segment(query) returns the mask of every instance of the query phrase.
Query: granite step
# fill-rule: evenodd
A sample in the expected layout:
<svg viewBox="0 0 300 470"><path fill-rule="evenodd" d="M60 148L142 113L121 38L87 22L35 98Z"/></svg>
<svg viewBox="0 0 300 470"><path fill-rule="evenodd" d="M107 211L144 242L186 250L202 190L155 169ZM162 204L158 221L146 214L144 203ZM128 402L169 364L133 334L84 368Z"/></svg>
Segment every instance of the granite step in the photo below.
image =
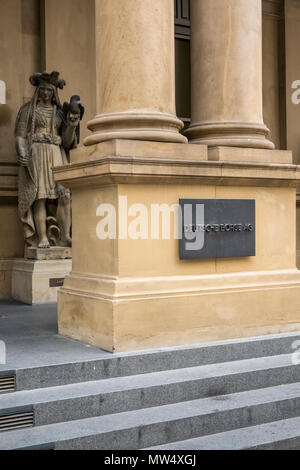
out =
<svg viewBox="0 0 300 470"><path fill-rule="evenodd" d="M149 448L144 450L155 451L184 451L207 450L300 450L300 417L292 418L239 429L211 435L186 440Z"/></svg>
<svg viewBox="0 0 300 470"><path fill-rule="evenodd" d="M99 352L99 359L50 364L36 367L22 367L15 369L17 391L51 387L81 382L93 381L119 377L124 377L163 371L188 368L212 364L221 363L264 357L283 355L292 353L295 342L300 340L300 332L282 334L205 343L195 345L129 353L112 354ZM5 376L5 369L1 368L1 374Z"/></svg>
<svg viewBox="0 0 300 470"><path fill-rule="evenodd" d="M37 426L110 414L192 400L208 397L227 394L297 382L300 376L300 365L292 365L292 355L282 355L260 358L167 371L81 383L5 394L0 395L0 415L15 414L18 409L31 407L34 412L34 424Z"/></svg>
<svg viewBox="0 0 300 470"><path fill-rule="evenodd" d="M70 450L90 449L119 450L142 449L224 432L297 417L300 415L300 383L290 384L208 398L125 412L67 422L35 427L24 430L11 431L0 433L0 450L48 448Z"/></svg>

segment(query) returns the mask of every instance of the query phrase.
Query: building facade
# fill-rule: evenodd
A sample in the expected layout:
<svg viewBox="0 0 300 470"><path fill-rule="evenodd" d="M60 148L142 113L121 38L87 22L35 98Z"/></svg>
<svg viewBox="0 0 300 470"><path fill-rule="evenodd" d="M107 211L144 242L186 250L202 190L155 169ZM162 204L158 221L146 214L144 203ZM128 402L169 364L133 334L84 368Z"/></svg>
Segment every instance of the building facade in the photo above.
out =
<svg viewBox="0 0 300 470"><path fill-rule="evenodd" d="M300 164L300 61L298 57L298 45L300 38L300 0L124 0L121 10L119 0L0 0L0 221L0 298L11 298L13 261L24 256L24 239L17 212L17 158L14 146L14 125L18 108L33 97L28 77L39 70L58 70L69 85L61 92L62 101L77 92L86 108L81 134L85 145L74 152L70 168L57 170L57 179L73 189L74 246L73 251L73 271L60 295L59 304L61 333L110 350L122 350L196 342L200 340L287 331L299 328L300 285L296 268L296 212L298 245L300 254L300 199L296 198L298 171L296 165ZM143 242L103 242L99 249L95 239L82 230L82 224L94 234L97 219L84 213L83 205L94 200L94 212L100 202L115 202L121 194L133 202L174 204L180 198L254 198L258 205L258 226L256 258L248 259L179 263L175 242L166 246L163 240ZM110 156L117 157L123 154L132 164L134 157L142 158L139 169L112 168L120 163L115 160L107 160L108 169L104 175L94 162ZM255 300L257 307L242 314L241 310ZM202 309L206 312L200 320L195 320L196 312ZM277 308L289 300L291 309ZM91 162L89 167L80 166L80 162ZM265 307L265 321L260 320ZM95 288L99 295L90 295ZM186 164L177 166L179 160Z"/></svg>

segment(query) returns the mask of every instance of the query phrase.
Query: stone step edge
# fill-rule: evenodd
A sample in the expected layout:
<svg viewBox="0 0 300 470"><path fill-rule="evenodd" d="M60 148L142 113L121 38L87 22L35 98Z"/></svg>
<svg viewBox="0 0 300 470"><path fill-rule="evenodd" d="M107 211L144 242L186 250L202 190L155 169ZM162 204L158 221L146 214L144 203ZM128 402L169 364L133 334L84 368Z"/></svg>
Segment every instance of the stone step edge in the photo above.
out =
<svg viewBox="0 0 300 470"><path fill-rule="evenodd" d="M139 392L143 393L145 401L147 400L146 392L150 394L156 390L158 394L162 389L180 386L192 386L199 383L199 392L198 399L208 397L209 390L214 386L214 395L222 394L223 395L259 389L298 382L294 377L296 368L300 370L300 366L292 365L291 355L282 355L263 358L234 361L229 363L195 367L186 369L180 369L126 377L122 377L37 389L4 394L0 394L0 413L11 412L21 407L31 406L36 408L36 405L49 406L59 402L63 403L65 407L74 400L87 400L92 397L105 396L113 399L113 395L124 393L128 396ZM242 377L249 384L244 387L241 381ZM228 391L225 391L224 382L227 378ZM235 389L237 377L240 378L236 389ZM160 405L177 402L169 401ZM115 412L121 412L126 410L119 410Z"/></svg>
<svg viewBox="0 0 300 470"><path fill-rule="evenodd" d="M264 450L276 450L281 443L281 448L286 448L283 446L297 445L300 450L300 417L292 418L238 429L182 441L178 441L173 443L160 446L156 446L144 449L149 451L172 450Z"/></svg>
<svg viewBox="0 0 300 470"><path fill-rule="evenodd" d="M230 426L235 423L238 418L246 423L251 419L251 423L255 421L255 411L259 420L270 419L256 424L275 421L275 417L266 415L266 408L276 407L273 411L280 421L284 418L278 413L282 407L281 413L290 419L296 416L287 416L286 408L300 410L300 383L293 384L234 394L224 397L220 397L216 400L207 398L193 401L126 412L94 418L88 418L75 421L42 426L29 429L25 431L11 431L0 434L0 449L15 449L36 448L40 446L45 446L55 443L55 448L71 448L75 447L85 440L101 437L101 439L108 438L109 442L112 436L118 441L116 437L119 432L121 439L130 440L129 435L133 432L132 441L138 439L141 444L138 448L152 447L159 444L144 445L141 438L144 432L145 438L155 436L157 440L160 432L169 436L170 424L180 425L180 431L188 432L187 424L191 424L192 434L197 427L195 420L203 419L205 426L210 425L215 430L215 423L211 422L214 417L221 427L227 426L224 420L229 419ZM198 437L200 435L192 435L186 439ZM177 431L175 428L174 441L178 440L175 435ZM213 431L206 434L212 435ZM222 433L231 429L225 429Z"/></svg>
<svg viewBox="0 0 300 470"><path fill-rule="evenodd" d="M162 350L141 351L134 353L124 353L107 357L86 361L37 367L16 369L16 390L28 390L36 388L45 388L58 385L66 385L74 382L74 377L80 377L80 382L94 381L96 375L98 380L116 377L122 377L155 372L193 367L218 363L230 362L255 358L275 356L283 354L293 353L293 347L300 338L300 332L284 334L229 340L185 347L160 349Z"/></svg>

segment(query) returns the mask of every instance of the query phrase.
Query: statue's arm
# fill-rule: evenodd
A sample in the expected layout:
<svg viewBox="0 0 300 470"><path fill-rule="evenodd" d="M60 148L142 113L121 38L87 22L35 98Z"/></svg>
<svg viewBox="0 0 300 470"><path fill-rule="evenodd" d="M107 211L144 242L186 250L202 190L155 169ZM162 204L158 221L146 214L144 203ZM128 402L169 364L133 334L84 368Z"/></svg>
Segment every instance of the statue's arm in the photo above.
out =
<svg viewBox="0 0 300 470"><path fill-rule="evenodd" d="M15 138L16 150L18 157L18 161L21 166L28 166L30 156L29 154L27 142L27 119L28 107L24 105L20 110L17 117L15 129Z"/></svg>
<svg viewBox="0 0 300 470"><path fill-rule="evenodd" d="M15 139L17 155L18 155L19 159L18 159L20 164L23 165L24 163L28 163L29 159L29 157L27 149L27 144L26 139L22 136L16 135Z"/></svg>
<svg viewBox="0 0 300 470"><path fill-rule="evenodd" d="M73 123L68 122L64 124L62 131L62 142L63 148L67 151L72 150L70 149L76 148L77 144L76 129L78 122L74 127Z"/></svg>

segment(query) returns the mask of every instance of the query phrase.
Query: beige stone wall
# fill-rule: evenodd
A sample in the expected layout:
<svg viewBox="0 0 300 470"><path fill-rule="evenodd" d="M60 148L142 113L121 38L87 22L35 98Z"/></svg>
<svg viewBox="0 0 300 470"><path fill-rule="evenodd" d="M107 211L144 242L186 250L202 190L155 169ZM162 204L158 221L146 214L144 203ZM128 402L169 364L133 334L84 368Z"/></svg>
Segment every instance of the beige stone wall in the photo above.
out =
<svg viewBox="0 0 300 470"><path fill-rule="evenodd" d="M128 206L138 203L144 203L148 209L148 214L151 214L151 204L166 204L170 206L178 203L178 196L187 199L193 198L224 199L230 198L237 199L247 198L256 200L256 256L238 259L216 259L185 261L179 260L178 253L178 241L174 239L173 230L171 234L171 240L119 240L118 252L119 266L119 277L132 277L179 276L266 270L287 269L295 268L295 234L293 230L279 231L275 227L288 225L295 220L294 191L289 188L243 188L181 185L179 192L177 185L169 185L165 187L155 185L119 185L119 196L127 196ZM274 220L278 222L274 228ZM94 201L91 196L90 201ZM95 208L91 206L91 211Z"/></svg>
<svg viewBox="0 0 300 470"><path fill-rule="evenodd" d="M95 65L94 0L0 0L0 79L6 83L6 105L0 105L0 267L0 298L11 297L11 260L17 257L22 257L24 248L22 227L17 217L17 159L14 140L14 128L16 116L20 106L31 99L34 91L28 80L30 75L45 69L60 71L69 86L61 96L62 100L69 99L72 94L79 93L86 106L86 113L82 128L82 137L88 134L86 122L95 115Z"/></svg>
<svg viewBox="0 0 300 470"><path fill-rule="evenodd" d="M11 296L11 279L12 259L23 256L23 237L22 228L17 215L17 159L14 140L14 126L17 113L20 106L32 97L32 88L28 81L29 76L40 69L41 65L40 28L40 0L0 0L0 79L6 83L6 104L0 106L0 249L0 298L7 298Z"/></svg>
<svg viewBox="0 0 300 470"><path fill-rule="evenodd" d="M16 155L14 145L14 135L13 135L15 119L19 108L22 104L30 99L32 95L32 88L28 81L29 75L40 69L40 19L39 0L1 0L0 5L0 79L6 83L7 95L6 105L0 105L0 162L16 162Z"/></svg>
<svg viewBox="0 0 300 470"><path fill-rule="evenodd" d="M299 54L300 34L300 2L296 0L285 0L286 30L286 98L287 120L287 148L293 151L294 162L300 164L300 104L296 105L292 103L291 96L294 91L291 87L293 82L300 79L300 58Z"/></svg>
<svg viewBox="0 0 300 470"><path fill-rule="evenodd" d="M59 70L67 82L67 87L61 95L62 100L67 99L74 93L79 93L86 108L86 114L82 126L82 139L89 134L85 124L96 115L95 10L95 0L0 0L0 79L5 82L7 90L7 101L5 105L0 105L0 167L0 259L10 259L23 254L22 230L16 215L16 157L13 132L16 115L20 106L31 98L33 90L28 81L29 75L45 68ZM299 44L300 40L300 0L285 0L285 38L286 68L283 73L286 77L286 109L287 125L286 129L281 97L282 93L281 68L280 56L283 51L282 34L282 23L279 15L281 0L264 0L263 31L263 71L264 119L271 132L270 139L275 143L277 148L287 148L293 150L295 162L300 163L300 104L296 106L291 101L291 84L296 80L300 80ZM5 290L1 289L2 277L0 264L0 298L7 291L8 282L6 275ZM9 189L4 184L9 179Z"/></svg>
<svg viewBox="0 0 300 470"><path fill-rule="evenodd" d="M73 190L73 228L74 236L73 269L59 293L58 302L59 333L111 351L123 351L194 343L220 339L299 330L300 275L295 266L295 239L297 170L289 164L291 156L287 151L287 164L277 163L277 152L233 149L240 154L240 161L246 156L248 163L218 162L205 159L206 147L202 148L203 158L197 158L198 145L155 144L153 156L153 142L135 142L122 140L74 150L71 157L72 165L55 170L56 179ZM163 239L161 230L157 239L148 237L153 220L150 216L152 204L176 204L180 198L252 198L256 200L256 257L226 259L180 260L178 242L173 236L173 222L169 239ZM101 239L97 237L97 225L106 213L100 212L99 205L103 203L112 203L116 210L117 226L121 230L118 239ZM140 220L139 230L145 229L143 240L124 236L127 230L118 216L128 212L127 226L130 234L130 225L147 207L148 227ZM273 153L273 163L257 163L260 152ZM143 204L138 208L129 210L132 204ZM173 151L173 159L169 153L169 145Z"/></svg>
<svg viewBox="0 0 300 470"><path fill-rule="evenodd" d="M81 220L81 224L73 224L73 251L76 251L77 255L73 260L73 272L83 272L87 271L93 273L101 271L105 277L118 276L118 241L109 239L102 241L100 245L96 232L96 227L99 220L96 216L97 208L102 204L113 204L116 208L118 204L118 191L116 185L103 186L100 190L92 186L85 196L80 193L74 191L73 196L73 220ZM90 257L89 252L101 254L100 256ZM94 219L91 214L95 215Z"/></svg>
<svg viewBox="0 0 300 470"><path fill-rule="evenodd" d="M14 151L13 124L16 117L18 107L23 103L23 94L22 51L21 14L21 4L20 0L2 0L0 4L0 77L6 84L6 104L0 106L0 161L16 161L16 156Z"/></svg>
<svg viewBox="0 0 300 470"><path fill-rule="evenodd" d="M23 240L21 228L21 225L18 219L16 204L12 203L8 201L2 200L0 206L1 233L0 254L0 259L14 258L20 256L21 254L20 248L23 244Z"/></svg>
<svg viewBox="0 0 300 470"><path fill-rule="evenodd" d="M300 197L298 193L297 197L296 212L296 244L297 252L296 250L297 255L296 256L296 262L298 270L300 267Z"/></svg>
<svg viewBox="0 0 300 470"><path fill-rule="evenodd" d="M94 116L96 111L95 98L95 61L94 0L39 0L0 0L0 79L6 83L7 91L7 105L0 105L0 161L16 162L13 133L15 120L19 107L25 102L31 99L33 93L33 89L28 80L30 75L43 69L60 71L68 85L61 95L62 100L69 99L72 94L79 93L86 107L86 114L82 126L82 137L88 134L85 123Z"/></svg>
<svg viewBox="0 0 300 470"><path fill-rule="evenodd" d="M285 20L286 64L286 136L288 149L293 150L293 159L295 163L300 164L300 103L295 105L292 101L292 94L297 90L292 88L293 82L300 81L300 61L299 54L300 32L300 3L296 0L285 0ZM300 212L299 197L298 195L297 210L297 265L300 269ZM298 100L300 97L298 93Z"/></svg>
<svg viewBox="0 0 300 470"><path fill-rule="evenodd" d="M11 298L11 283L13 259L23 255L23 238L21 225L18 219L16 202L15 198L5 198L0 196L0 273L0 298Z"/></svg>
<svg viewBox="0 0 300 470"><path fill-rule="evenodd" d="M23 65L24 97L24 101L29 101L32 97L33 88L29 82L29 76L33 73L41 70L41 35L40 20L41 16L40 7L40 0L21 0L21 15L22 37L22 51L24 64Z"/></svg>
<svg viewBox="0 0 300 470"><path fill-rule="evenodd" d="M90 133L87 128L86 123L94 117L96 113L96 71L95 48L95 0L44 0L44 22L43 35L44 49L43 53L44 67L47 71L58 70L68 84L60 95L62 101L67 100L74 94L80 95L83 104L85 105L86 111L81 127L81 140Z"/></svg>
<svg viewBox="0 0 300 470"><path fill-rule="evenodd" d="M285 125L281 107L281 94L284 94L284 90L281 89L281 78L280 47L284 46L283 39L284 34L283 25L283 21L278 11L268 10L265 6L263 17L263 106L264 122L270 130L270 139L275 145L276 149L285 149L285 141L283 136L285 132Z"/></svg>

